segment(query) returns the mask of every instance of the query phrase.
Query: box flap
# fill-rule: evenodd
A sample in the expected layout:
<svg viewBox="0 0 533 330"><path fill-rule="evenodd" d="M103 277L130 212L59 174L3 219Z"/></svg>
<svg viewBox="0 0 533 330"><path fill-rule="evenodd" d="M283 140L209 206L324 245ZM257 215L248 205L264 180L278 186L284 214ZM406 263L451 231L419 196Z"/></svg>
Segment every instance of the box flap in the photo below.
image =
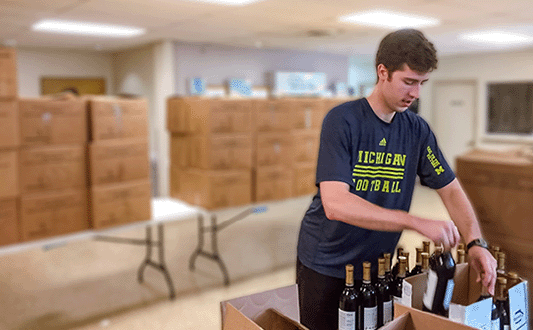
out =
<svg viewBox="0 0 533 330"><path fill-rule="evenodd" d="M524 281L509 289L508 292L509 295L510 319L511 330L516 330L529 329L528 322L529 322L528 295L528 281Z"/></svg>
<svg viewBox="0 0 533 330"><path fill-rule="evenodd" d="M223 324L223 330L261 330L263 329L249 319L229 303L226 307L226 314L225 321Z"/></svg>
<svg viewBox="0 0 533 330"><path fill-rule="evenodd" d="M402 295L402 302L404 305L418 309L422 309L423 305L423 296L425 292L427 283L427 274L420 274L404 279L404 285Z"/></svg>
<svg viewBox="0 0 533 330"><path fill-rule="evenodd" d="M413 327L412 329L416 330L439 329L449 329L460 330L477 329L472 327L454 322L445 318L441 316L422 311L409 307L398 304L395 304L394 308L395 310L395 318L405 313L410 313L413 323ZM410 330L410 327L405 329Z"/></svg>
<svg viewBox="0 0 533 330"><path fill-rule="evenodd" d="M247 317L255 321L256 318L269 308L273 308L294 321L299 322L300 318L299 313L298 292L297 285L295 284L290 286L279 288L242 297L236 298L221 302L222 322L224 323L227 307L230 304Z"/></svg>
<svg viewBox="0 0 533 330"><path fill-rule="evenodd" d="M412 319L411 318L410 313L406 313L396 318L379 329L382 330L409 330L413 329Z"/></svg>
<svg viewBox="0 0 533 330"><path fill-rule="evenodd" d="M289 318L278 311L274 309L268 309L256 319L256 323L263 329L268 330L309 330L308 328L297 322Z"/></svg>

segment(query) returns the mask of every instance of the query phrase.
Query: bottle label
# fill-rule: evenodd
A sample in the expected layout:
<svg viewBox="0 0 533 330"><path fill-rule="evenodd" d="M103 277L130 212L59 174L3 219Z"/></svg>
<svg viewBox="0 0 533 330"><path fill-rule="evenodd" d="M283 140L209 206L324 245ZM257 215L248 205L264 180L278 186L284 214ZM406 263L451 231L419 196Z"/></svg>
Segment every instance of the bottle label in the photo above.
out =
<svg viewBox="0 0 533 330"><path fill-rule="evenodd" d="M453 295L454 283L453 279L449 279L447 283L445 295L443 303L444 308L447 310L449 309L449 306Z"/></svg>
<svg viewBox="0 0 533 330"><path fill-rule="evenodd" d="M392 300L383 303L383 324L385 324L393 320L393 304Z"/></svg>
<svg viewBox="0 0 533 330"><path fill-rule="evenodd" d="M500 330L500 319L498 318L496 319L491 321L491 330Z"/></svg>
<svg viewBox="0 0 533 330"><path fill-rule="evenodd" d="M438 280L438 277L435 271L431 270L429 270L427 282L426 290L423 297L423 303L426 308L430 310L433 308L433 302L437 284Z"/></svg>
<svg viewBox="0 0 533 330"><path fill-rule="evenodd" d="M393 301L394 303L403 304L403 301L402 297L399 297L393 296Z"/></svg>
<svg viewBox="0 0 533 330"><path fill-rule="evenodd" d="M339 330L356 330L356 312L344 311L340 309L339 310L339 315L338 320L339 318L339 325L338 323Z"/></svg>
<svg viewBox="0 0 533 330"><path fill-rule="evenodd" d="M503 330L510 330L510 325L504 325Z"/></svg>
<svg viewBox="0 0 533 330"><path fill-rule="evenodd" d="M373 330L377 329L377 306L371 308L367 308L367 307L363 308L364 312L363 319L363 330Z"/></svg>

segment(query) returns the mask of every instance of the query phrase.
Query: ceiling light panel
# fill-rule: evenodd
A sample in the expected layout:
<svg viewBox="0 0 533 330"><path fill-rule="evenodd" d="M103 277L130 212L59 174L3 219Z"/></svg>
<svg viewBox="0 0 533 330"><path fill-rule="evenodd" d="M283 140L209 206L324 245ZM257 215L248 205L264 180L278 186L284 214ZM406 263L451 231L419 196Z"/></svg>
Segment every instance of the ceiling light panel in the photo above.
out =
<svg viewBox="0 0 533 330"><path fill-rule="evenodd" d="M487 31L482 31L462 34L460 38L464 40L474 42L487 44L504 45L514 45L532 43L533 41L533 37L526 35L517 33L513 33L499 30L491 30Z"/></svg>
<svg viewBox="0 0 533 330"><path fill-rule="evenodd" d="M106 37L127 38L141 35L145 33L145 29L141 28L94 23L59 20L43 20L34 24L32 27L33 31L80 35Z"/></svg>
<svg viewBox="0 0 533 330"><path fill-rule="evenodd" d="M439 20L435 18L420 16L411 14L381 10L371 10L373 11L368 11L356 13L340 17L338 21L349 23L368 26L391 29L408 28L418 28L435 26L440 24Z"/></svg>
<svg viewBox="0 0 533 330"><path fill-rule="evenodd" d="M235 6L241 6L246 5L264 0L189 0L187 1L199 2L210 3L222 5Z"/></svg>

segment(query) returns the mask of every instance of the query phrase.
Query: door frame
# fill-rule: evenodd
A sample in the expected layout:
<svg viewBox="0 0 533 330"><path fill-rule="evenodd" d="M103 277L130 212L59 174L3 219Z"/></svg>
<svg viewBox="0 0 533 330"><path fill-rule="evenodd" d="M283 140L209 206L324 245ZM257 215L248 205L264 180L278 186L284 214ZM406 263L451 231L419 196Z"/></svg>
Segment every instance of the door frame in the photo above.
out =
<svg viewBox="0 0 533 330"><path fill-rule="evenodd" d="M473 113L472 124L472 147L476 147L478 145L479 137L478 132L479 134L479 120L478 116L479 108L478 96L479 92L478 79L443 79L437 80L433 82L431 94L432 104L432 110L431 117L434 124L435 130L437 130L438 121L437 106L437 87L441 86L459 84L468 84L474 86L473 105L474 109Z"/></svg>

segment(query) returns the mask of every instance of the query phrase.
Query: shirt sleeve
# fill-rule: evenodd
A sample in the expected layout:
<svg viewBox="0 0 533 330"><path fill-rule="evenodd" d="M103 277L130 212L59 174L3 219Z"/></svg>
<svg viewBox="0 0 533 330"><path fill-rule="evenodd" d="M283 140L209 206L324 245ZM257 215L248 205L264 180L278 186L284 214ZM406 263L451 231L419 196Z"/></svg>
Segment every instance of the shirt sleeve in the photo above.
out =
<svg viewBox="0 0 533 330"><path fill-rule="evenodd" d="M342 116L342 112L340 108L335 108L325 117L322 126L316 176L316 185L323 181L337 181L344 182L352 186L354 185L352 175L352 158L351 154L352 146L352 137L350 125L346 119Z"/></svg>
<svg viewBox="0 0 533 330"><path fill-rule="evenodd" d="M418 170L418 174L421 184L433 189L439 189L445 186L455 179L455 174L448 164L443 154L438 146L437 140L434 134L426 123L426 128L427 130L421 146Z"/></svg>

